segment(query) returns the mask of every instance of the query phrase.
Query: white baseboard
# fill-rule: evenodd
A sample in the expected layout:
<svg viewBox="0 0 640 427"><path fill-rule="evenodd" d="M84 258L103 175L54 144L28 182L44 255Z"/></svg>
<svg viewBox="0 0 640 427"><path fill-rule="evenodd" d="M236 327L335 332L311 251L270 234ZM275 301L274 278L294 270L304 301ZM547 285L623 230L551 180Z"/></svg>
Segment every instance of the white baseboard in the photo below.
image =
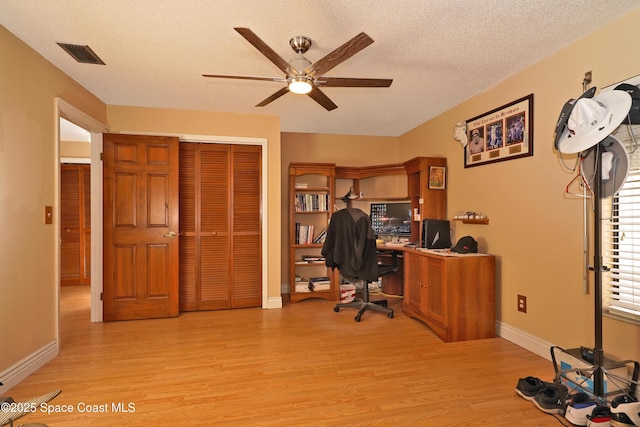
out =
<svg viewBox="0 0 640 427"><path fill-rule="evenodd" d="M282 298L283 297L269 297L267 302L267 306L264 308L270 309L281 308L283 307Z"/></svg>
<svg viewBox="0 0 640 427"><path fill-rule="evenodd" d="M6 392L53 359L58 355L58 345L56 340L54 340L29 356L16 363L15 365L0 373L0 379L3 384L0 388L0 395L6 395Z"/></svg>
<svg viewBox="0 0 640 427"><path fill-rule="evenodd" d="M497 335L538 355L550 361L551 361L550 347L554 345L527 333L500 322L496 322L496 329Z"/></svg>

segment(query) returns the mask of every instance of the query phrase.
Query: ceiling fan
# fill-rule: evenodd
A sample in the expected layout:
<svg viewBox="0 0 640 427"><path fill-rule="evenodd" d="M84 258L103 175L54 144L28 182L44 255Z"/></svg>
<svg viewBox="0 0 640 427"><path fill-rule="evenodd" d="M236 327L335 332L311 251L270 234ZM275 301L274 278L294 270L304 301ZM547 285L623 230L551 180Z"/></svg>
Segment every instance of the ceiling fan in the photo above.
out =
<svg viewBox="0 0 640 427"><path fill-rule="evenodd" d="M325 73L373 43L373 39L364 33L359 34L313 64L303 56L308 50L312 43L308 37L302 36L294 36L290 41L290 45L297 54L291 61L287 62L272 49L253 32L247 28L233 28L281 70L286 76L282 78L273 77L238 76L203 74L203 77L271 81L283 83L287 85L256 105L256 107L265 106L290 91L299 94L306 94L329 111L338 108L336 104L332 101L321 91L320 87L389 87L393 80L385 79L325 77Z"/></svg>

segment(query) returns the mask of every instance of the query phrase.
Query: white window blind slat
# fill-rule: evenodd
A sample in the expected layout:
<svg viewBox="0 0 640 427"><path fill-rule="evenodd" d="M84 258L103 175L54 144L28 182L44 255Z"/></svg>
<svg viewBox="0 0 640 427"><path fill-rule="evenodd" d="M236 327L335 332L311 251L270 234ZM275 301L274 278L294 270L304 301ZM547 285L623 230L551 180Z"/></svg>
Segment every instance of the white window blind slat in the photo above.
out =
<svg viewBox="0 0 640 427"><path fill-rule="evenodd" d="M630 126L622 125L615 135L625 147L630 154L629 173L627 179L616 196L610 200L611 215L602 220L603 239L602 239L604 259L610 269L604 276L603 287L605 310L612 314L624 317L636 321L640 321L640 152L633 138L640 136L640 125Z"/></svg>

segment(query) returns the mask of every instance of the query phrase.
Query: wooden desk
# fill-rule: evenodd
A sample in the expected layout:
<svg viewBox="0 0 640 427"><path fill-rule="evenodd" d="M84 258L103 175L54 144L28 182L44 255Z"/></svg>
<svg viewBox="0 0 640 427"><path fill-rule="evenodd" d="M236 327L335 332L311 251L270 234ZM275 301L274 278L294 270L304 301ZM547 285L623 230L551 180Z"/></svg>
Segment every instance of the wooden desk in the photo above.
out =
<svg viewBox="0 0 640 427"><path fill-rule="evenodd" d="M379 246L379 249L402 251L404 264L403 273L404 292L403 311L406 315L420 320L428 326L442 339L447 342L489 338L495 337L495 256L482 254L456 255L439 254L418 249L395 246Z"/></svg>

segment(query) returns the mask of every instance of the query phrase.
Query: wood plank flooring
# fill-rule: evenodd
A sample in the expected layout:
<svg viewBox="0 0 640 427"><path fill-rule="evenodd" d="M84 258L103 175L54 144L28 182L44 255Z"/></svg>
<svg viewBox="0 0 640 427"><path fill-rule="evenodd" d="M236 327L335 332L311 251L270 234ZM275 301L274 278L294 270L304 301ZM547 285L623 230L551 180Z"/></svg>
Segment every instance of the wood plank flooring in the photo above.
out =
<svg viewBox="0 0 640 427"><path fill-rule="evenodd" d="M17 401L62 388L62 393L49 405L68 405L72 412L32 413L19 420L23 423L44 423L50 426L371 426L548 426L569 425L566 421L539 411L533 404L517 396L514 391L518 378L531 375L550 381L553 376L552 363L501 338L445 344L426 326L401 314L401 299L390 299L396 317L389 319L383 313L367 312L359 324L354 321L355 309L333 310L334 303L321 300L308 300L273 310L251 309L182 313L179 318L92 324L89 319L89 287L67 286L62 288L61 321L61 354L7 393ZM131 412L116 411L119 405Z"/></svg>

